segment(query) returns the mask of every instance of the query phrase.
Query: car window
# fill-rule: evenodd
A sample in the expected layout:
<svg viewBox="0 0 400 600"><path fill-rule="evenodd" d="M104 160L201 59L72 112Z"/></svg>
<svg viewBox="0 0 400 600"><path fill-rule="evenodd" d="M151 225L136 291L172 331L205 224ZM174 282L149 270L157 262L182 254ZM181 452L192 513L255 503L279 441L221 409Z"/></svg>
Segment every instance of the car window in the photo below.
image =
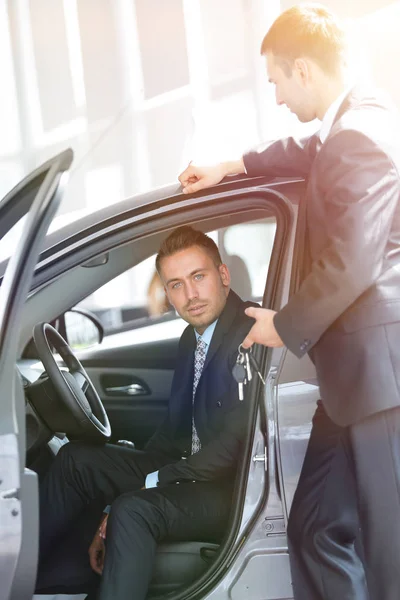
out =
<svg viewBox="0 0 400 600"><path fill-rule="evenodd" d="M94 313L101 321L105 330L105 336L112 334L166 321L170 321L177 318L164 293L162 285L155 270L155 254L125 272L103 286L76 306ZM232 281L232 289L245 300L261 301L264 291L276 229L276 221L274 217L261 220L232 226L208 233L218 246L222 259L230 269Z"/></svg>
<svg viewBox="0 0 400 600"><path fill-rule="evenodd" d="M4 260L9 259L11 255L15 252L23 230L24 224L26 220L26 214L0 239L0 263Z"/></svg>
<svg viewBox="0 0 400 600"><path fill-rule="evenodd" d="M237 257L241 260L248 273L251 287L248 294L240 294L240 290L237 292L245 299L261 300L264 293L265 285L275 236L276 226L276 222L274 218L258 222L231 226L225 230L223 248L228 255L226 261L230 267L233 277L238 276L234 272L235 265L241 264ZM237 280L237 285L243 287L243 281Z"/></svg>

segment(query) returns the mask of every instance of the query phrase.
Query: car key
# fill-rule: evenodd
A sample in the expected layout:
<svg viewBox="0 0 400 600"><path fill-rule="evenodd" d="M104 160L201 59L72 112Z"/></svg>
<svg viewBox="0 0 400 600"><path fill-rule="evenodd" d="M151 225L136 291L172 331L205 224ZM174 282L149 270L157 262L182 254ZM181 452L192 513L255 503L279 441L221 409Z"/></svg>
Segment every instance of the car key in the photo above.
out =
<svg viewBox="0 0 400 600"><path fill-rule="evenodd" d="M246 371L246 383L252 380L252 367L250 363L250 360L251 348L246 349L241 346L240 344L239 349L239 354L243 354L244 356L244 362L242 358L242 361L244 364Z"/></svg>
<svg viewBox="0 0 400 600"><path fill-rule="evenodd" d="M239 400L242 401L244 400L244 386L246 382L246 370L244 364L236 362L233 368L232 373L234 378L238 384Z"/></svg>
<svg viewBox="0 0 400 600"><path fill-rule="evenodd" d="M265 381L262 375L261 376L260 368L256 359L252 352L252 351L251 347L249 353L249 360L252 365L254 368L263 384L264 385L265 385Z"/></svg>
<svg viewBox="0 0 400 600"><path fill-rule="evenodd" d="M243 350L245 357L245 366L246 370L247 380L250 381L252 380L252 370L251 368L249 354L250 356L251 349L245 349L247 350Z"/></svg>
<svg viewBox="0 0 400 600"><path fill-rule="evenodd" d="M242 401L244 400L244 386L246 382L246 369L244 364L245 360L244 353L239 348L237 359L235 364L232 370L232 374L235 380L238 384L239 400Z"/></svg>

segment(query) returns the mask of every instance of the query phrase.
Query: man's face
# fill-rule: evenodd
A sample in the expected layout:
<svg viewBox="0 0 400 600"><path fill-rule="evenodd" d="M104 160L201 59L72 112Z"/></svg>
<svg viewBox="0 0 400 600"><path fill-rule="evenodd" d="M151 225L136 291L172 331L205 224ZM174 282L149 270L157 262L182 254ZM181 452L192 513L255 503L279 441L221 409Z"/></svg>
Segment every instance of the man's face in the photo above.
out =
<svg viewBox="0 0 400 600"><path fill-rule="evenodd" d="M195 328L201 335L206 328L218 318L224 308L229 291L230 275L226 265L216 266L207 252L198 246L194 246L162 259L160 273L169 301L181 317Z"/></svg>
<svg viewBox="0 0 400 600"><path fill-rule="evenodd" d="M275 85L275 89L276 101L278 105L286 105L291 112L295 114L301 122L308 122L316 118L316 100L309 71L307 62L301 59L296 60L292 66L290 74L287 74L280 59L270 52L266 54L268 80Z"/></svg>

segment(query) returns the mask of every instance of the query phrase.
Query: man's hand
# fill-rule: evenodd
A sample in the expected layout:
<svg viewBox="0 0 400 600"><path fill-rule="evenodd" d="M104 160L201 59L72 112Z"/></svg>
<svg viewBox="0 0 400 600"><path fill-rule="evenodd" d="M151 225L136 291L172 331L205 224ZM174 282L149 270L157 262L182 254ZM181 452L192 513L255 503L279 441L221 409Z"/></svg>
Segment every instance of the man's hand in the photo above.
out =
<svg viewBox="0 0 400 600"><path fill-rule="evenodd" d="M193 193L217 184L227 175L237 173L244 173L244 164L242 159L237 161L225 162L212 166L196 166L191 163L188 166L181 174L178 178L181 184L184 193Z"/></svg>
<svg viewBox="0 0 400 600"><path fill-rule="evenodd" d="M92 542L89 548L89 556L91 568L98 574L101 575L103 570L104 565L105 553L105 547L104 540L106 537L106 529L107 527L108 515L106 515L101 522L99 527L95 534Z"/></svg>
<svg viewBox="0 0 400 600"><path fill-rule="evenodd" d="M181 184L184 193L193 193L199 190L218 184L223 179L226 174L223 167L223 164L219 164L214 166L206 166L204 167L196 166L190 163L189 165L178 178Z"/></svg>
<svg viewBox="0 0 400 600"><path fill-rule="evenodd" d="M242 344L243 348L250 348L255 342L269 347L281 347L284 345L275 328L273 318L277 311L262 308L250 307L245 310L245 312L248 316L254 318L256 322L251 329Z"/></svg>

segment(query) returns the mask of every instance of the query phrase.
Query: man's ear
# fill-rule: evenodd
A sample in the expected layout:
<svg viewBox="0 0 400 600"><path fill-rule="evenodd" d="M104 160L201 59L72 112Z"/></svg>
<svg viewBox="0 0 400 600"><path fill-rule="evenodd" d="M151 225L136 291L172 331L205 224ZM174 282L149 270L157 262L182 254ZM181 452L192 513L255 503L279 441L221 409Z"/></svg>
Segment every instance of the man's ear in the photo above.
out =
<svg viewBox="0 0 400 600"><path fill-rule="evenodd" d="M225 287L229 287L230 286L231 278L229 270L226 264L221 264L219 267L219 271L221 279L222 282Z"/></svg>
<svg viewBox="0 0 400 600"><path fill-rule="evenodd" d="M301 82L303 86L307 85L310 81L311 77L311 72L310 65L308 60L304 58L295 58L293 65L293 73L295 73L297 78Z"/></svg>

